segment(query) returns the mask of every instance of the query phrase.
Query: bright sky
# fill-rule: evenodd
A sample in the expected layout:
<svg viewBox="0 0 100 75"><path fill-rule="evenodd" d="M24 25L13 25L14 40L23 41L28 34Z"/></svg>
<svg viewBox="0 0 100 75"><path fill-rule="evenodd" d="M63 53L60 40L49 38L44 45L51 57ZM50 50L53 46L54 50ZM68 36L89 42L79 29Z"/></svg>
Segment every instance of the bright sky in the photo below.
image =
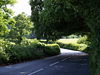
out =
<svg viewBox="0 0 100 75"><path fill-rule="evenodd" d="M17 15L23 12L24 12L28 15L31 15L31 8L29 4L29 0L17 0L17 3L13 5L15 6L9 7L15 12L14 15Z"/></svg>

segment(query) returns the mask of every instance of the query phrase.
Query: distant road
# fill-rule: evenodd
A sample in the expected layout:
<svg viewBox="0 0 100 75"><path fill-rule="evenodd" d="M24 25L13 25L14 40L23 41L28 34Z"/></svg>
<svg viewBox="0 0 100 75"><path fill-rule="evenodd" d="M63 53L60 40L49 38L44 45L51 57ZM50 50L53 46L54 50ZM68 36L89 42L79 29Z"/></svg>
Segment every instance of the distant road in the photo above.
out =
<svg viewBox="0 0 100 75"><path fill-rule="evenodd" d="M18 64L12 65L1 67L0 68L0 75L89 75L88 64L88 58L87 54L82 52L69 50L67 49L61 49L61 54L56 56L44 58L45 59L36 60L29 62L22 63Z"/></svg>

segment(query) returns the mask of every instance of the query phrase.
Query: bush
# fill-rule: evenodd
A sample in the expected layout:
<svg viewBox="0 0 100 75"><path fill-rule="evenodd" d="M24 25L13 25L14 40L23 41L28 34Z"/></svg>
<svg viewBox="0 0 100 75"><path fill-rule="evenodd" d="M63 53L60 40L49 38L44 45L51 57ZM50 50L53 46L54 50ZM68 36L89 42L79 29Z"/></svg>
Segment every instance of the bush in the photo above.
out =
<svg viewBox="0 0 100 75"><path fill-rule="evenodd" d="M82 38L81 36L77 42L79 44L89 44L90 43L87 36L83 36Z"/></svg>
<svg viewBox="0 0 100 75"><path fill-rule="evenodd" d="M4 50L7 46L11 45L15 45L15 43L7 41L5 41L2 39L0 39L0 48L1 46Z"/></svg>
<svg viewBox="0 0 100 75"><path fill-rule="evenodd" d="M94 54L94 51L95 51L92 45L86 48L84 51L85 52L89 54L89 67L92 67L92 68L89 68L90 71L92 75L94 72L96 72L96 75L100 75L100 55L98 55L98 57L95 57L93 54ZM98 61L95 60L96 58ZM93 64L96 64L96 65L93 65ZM100 51L98 53L100 53ZM98 66L98 68L96 68ZM96 66L96 65L98 65Z"/></svg>
<svg viewBox="0 0 100 75"><path fill-rule="evenodd" d="M73 38L75 39L60 39L55 42L60 43L66 44L75 43L76 44L79 39Z"/></svg>
<svg viewBox="0 0 100 75"><path fill-rule="evenodd" d="M81 50L81 51L85 50L88 46L87 44L81 43L82 44L77 43L79 39L61 39L57 41L57 45L58 43L61 48L62 48L74 50Z"/></svg>
<svg viewBox="0 0 100 75"><path fill-rule="evenodd" d="M81 51L87 48L87 45L86 44L82 44L72 43L66 44L62 43L58 43L61 48L69 49L74 50L81 50Z"/></svg>
<svg viewBox="0 0 100 75"><path fill-rule="evenodd" d="M0 64L3 64L8 62L9 58L9 56L6 52L6 48L7 48L11 45L12 45L16 44L8 41L4 41L3 39L0 39Z"/></svg>
<svg viewBox="0 0 100 75"><path fill-rule="evenodd" d="M42 39L40 41L41 43L50 44L54 44L55 42L51 40L47 41Z"/></svg>
<svg viewBox="0 0 100 75"><path fill-rule="evenodd" d="M46 44L42 43L35 39L36 40L25 40L20 43L22 44L11 44L11 42L6 43L8 42L7 41L3 41L2 46L0 46L0 64L9 63L9 64L12 63L23 62L24 61L36 59L41 58L46 56L50 56L55 55L60 53L60 49L58 45L56 44Z"/></svg>
<svg viewBox="0 0 100 75"><path fill-rule="evenodd" d="M10 63L15 62L13 63L18 62L29 60L35 59L39 58L44 57L43 49L43 45L42 45L39 43L34 42L34 43L29 44L29 43L25 45L21 44L23 45L18 45L10 46L7 50L6 48L6 52L9 56L9 61Z"/></svg>
<svg viewBox="0 0 100 75"><path fill-rule="evenodd" d="M51 56L52 55L56 55L60 53L60 48L58 44L48 44L44 47L46 47L44 52L46 53L44 54Z"/></svg>
<svg viewBox="0 0 100 75"><path fill-rule="evenodd" d="M0 47L0 64L3 64L7 62L8 60L7 54L3 51L2 47Z"/></svg>
<svg viewBox="0 0 100 75"><path fill-rule="evenodd" d="M35 44L39 43L39 40L35 39L26 39L22 41L21 44L22 45L26 45Z"/></svg>

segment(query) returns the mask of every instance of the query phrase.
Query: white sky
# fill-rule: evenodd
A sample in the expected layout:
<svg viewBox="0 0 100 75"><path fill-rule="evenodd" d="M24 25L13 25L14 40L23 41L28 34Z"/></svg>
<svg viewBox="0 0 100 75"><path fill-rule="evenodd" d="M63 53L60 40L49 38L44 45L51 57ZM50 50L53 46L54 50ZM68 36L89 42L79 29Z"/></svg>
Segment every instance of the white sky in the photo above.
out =
<svg viewBox="0 0 100 75"><path fill-rule="evenodd" d="M15 4L11 7L10 8L15 12L14 15L17 15L23 12L24 12L28 15L31 15L31 8L29 4L29 0L17 0L17 3Z"/></svg>

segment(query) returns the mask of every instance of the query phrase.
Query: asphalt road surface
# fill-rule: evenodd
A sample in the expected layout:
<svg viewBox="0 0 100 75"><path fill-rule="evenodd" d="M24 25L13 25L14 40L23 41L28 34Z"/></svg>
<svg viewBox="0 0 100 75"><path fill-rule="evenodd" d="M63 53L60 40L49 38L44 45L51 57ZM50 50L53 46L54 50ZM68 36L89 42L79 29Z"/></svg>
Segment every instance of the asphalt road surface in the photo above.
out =
<svg viewBox="0 0 100 75"><path fill-rule="evenodd" d="M88 60L88 56L87 54L82 52L69 50L65 49L61 49L61 54L56 56L44 58L45 59L36 60L28 62L18 64L6 66L0 67L0 75L89 75Z"/></svg>

